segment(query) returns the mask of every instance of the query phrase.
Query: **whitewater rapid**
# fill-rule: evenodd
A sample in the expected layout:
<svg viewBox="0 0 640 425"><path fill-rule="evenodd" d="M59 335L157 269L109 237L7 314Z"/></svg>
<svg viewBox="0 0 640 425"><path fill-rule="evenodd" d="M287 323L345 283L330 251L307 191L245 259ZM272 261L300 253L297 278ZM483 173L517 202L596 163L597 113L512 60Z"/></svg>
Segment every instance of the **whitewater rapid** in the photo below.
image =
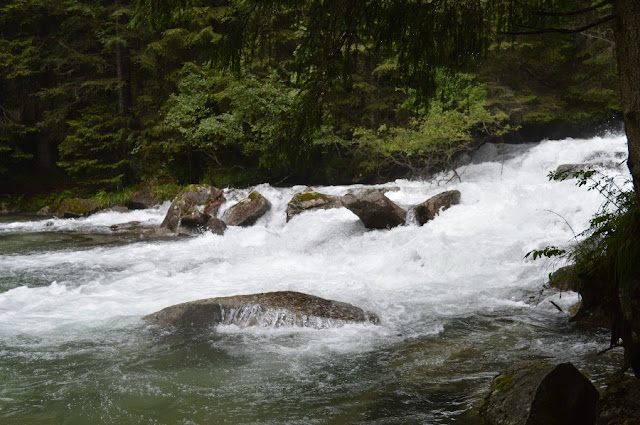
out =
<svg viewBox="0 0 640 425"><path fill-rule="evenodd" d="M565 309L579 298L575 293L539 295L548 273L564 264L523 259L527 252L549 245L565 245L574 241L574 234L584 230L603 200L601 194L576 187L574 181L548 181L547 174L564 163L618 163L601 171L621 179L626 178L626 139L619 134L585 140L571 139L524 145L485 145L457 169L462 181L443 174L439 182L400 180L376 187L395 188L385 194L405 209L443 191L455 189L461 191L461 201L424 226L408 225L388 230L366 230L356 216L344 208L307 212L285 222L286 203L305 186L278 188L263 184L254 188L270 201L273 208L251 228L230 227L224 235L204 234L200 236L91 245L91 240L78 248L71 245L50 249L39 247L0 255L0 351L42 345L62 350L63 344L81 341L126 340L132 329L148 329L141 317L173 304L197 299L282 290L293 290L353 304L380 316L380 325L353 325L338 329L240 329L229 325L216 330L221 335L248 335L260 344L232 344L226 349L290 355L318 355L323 352L358 353L403 341L442 336L453 326L471 326L478 316L483 321L507 312L516 316L557 318L560 314L548 301L549 297ZM160 225L168 206L167 202L155 209L122 213L108 212L81 219L50 219L0 223L0 238L49 233L68 235L110 234L110 225L136 220L148 226ZM528 343L526 334L515 341L550 357L565 352L581 355L598 349L597 342ZM365 186L331 186L314 188L320 192L336 196ZM250 191L227 190L227 207ZM296 335L301 339L295 343L282 342L282 335ZM437 357L426 362L445 361Z"/></svg>

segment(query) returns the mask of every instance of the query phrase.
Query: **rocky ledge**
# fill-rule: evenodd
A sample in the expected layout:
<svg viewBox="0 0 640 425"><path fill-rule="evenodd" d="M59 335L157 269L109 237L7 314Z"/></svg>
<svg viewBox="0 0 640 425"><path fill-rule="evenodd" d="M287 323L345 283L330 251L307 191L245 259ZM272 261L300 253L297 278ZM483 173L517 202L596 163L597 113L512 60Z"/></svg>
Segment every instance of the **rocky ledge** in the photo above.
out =
<svg viewBox="0 0 640 425"><path fill-rule="evenodd" d="M350 304L292 291L284 291L204 299L174 305L142 318L153 324L184 329L203 328L214 326L218 324L232 324L240 326L250 326L273 327L292 326L318 328L336 327L349 323L369 323L376 324L380 321L375 314L363 310Z"/></svg>

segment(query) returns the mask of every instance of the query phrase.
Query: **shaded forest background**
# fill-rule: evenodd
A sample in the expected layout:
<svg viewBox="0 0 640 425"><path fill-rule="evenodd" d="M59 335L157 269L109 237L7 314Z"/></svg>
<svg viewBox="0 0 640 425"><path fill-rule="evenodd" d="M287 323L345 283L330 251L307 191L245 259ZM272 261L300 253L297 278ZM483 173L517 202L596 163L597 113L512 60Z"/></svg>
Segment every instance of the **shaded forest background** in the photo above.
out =
<svg viewBox="0 0 640 425"><path fill-rule="evenodd" d="M122 190L150 180L173 184L207 182L219 186L244 186L264 182L275 184L341 184L382 181L398 177L421 176L452 165L457 155L487 140L533 140L545 137L576 136L615 121L620 115L612 30L605 24L577 34L522 37L495 42L462 73L438 67L430 90L425 92L398 67L398 58L379 48L373 39L354 39L335 57L305 58L303 41L308 31L305 21L283 7L249 18L227 1L191 1L164 14L150 14L148 3L122 0L97 1L9 0L0 7L0 193L5 196L70 189L87 193ZM239 40L242 25L260 25L251 40ZM268 32L269 43L261 43L260 31ZM315 72L312 88L305 79Z"/></svg>

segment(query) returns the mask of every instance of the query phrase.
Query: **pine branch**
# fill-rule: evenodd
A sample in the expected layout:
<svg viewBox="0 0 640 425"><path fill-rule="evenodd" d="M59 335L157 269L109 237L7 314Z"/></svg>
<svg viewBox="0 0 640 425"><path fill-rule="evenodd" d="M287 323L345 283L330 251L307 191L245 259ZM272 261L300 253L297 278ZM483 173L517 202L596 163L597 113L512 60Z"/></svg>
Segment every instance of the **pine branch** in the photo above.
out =
<svg viewBox="0 0 640 425"><path fill-rule="evenodd" d="M614 19L614 14L609 14L598 20L590 23L581 27L575 28L542 28L519 25L518 26L522 28L526 28L531 30L525 31L509 31L499 32L500 34L505 35L531 35L549 33L556 33L567 34L580 33L609 21Z"/></svg>
<svg viewBox="0 0 640 425"><path fill-rule="evenodd" d="M533 14L540 16L571 16L583 14L599 9L607 5L612 4L612 0L605 0L592 6L577 10L562 12L540 11L534 11Z"/></svg>

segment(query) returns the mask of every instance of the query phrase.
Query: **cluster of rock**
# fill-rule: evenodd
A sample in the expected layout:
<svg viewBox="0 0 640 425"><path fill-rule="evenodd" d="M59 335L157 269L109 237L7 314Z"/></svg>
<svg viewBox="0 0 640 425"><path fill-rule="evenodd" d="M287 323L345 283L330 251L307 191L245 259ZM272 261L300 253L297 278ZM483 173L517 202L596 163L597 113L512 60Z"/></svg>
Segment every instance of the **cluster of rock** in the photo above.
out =
<svg viewBox="0 0 640 425"><path fill-rule="evenodd" d="M222 190L208 185L189 185L180 192L174 199L160 227L177 234L188 234L201 233L208 230L216 234L222 235L228 226L251 226L271 208L271 203L257 191L253 191L244 199L232 206L223 214L222 218L218 218L217 214L221 206L227 201Z"/></svg>
<svg viewBox="0 0 640 425"><path fill-rule="evenodd" d="M227 201L223 190L204 184L194 184L186 187L174 198L160 227L151 229L142 227L136 222L121 223L111 226L112 231L123 232L136 232L142 235L190 235L209 231L222 236L228 226L250 226L271 209L271 203L257 191L252 191L248 196L229 208L220 216L219 211ZM422 225L433 219L441 212L460 202L460 192L456 190L441 193L406 211L388 198L384 193L400 189L396 188L372 188L348 193L343 196L326 195L308 187L303 191L294 195L286 207L286 222L290 221L294 216L311 210L341 208L346 208L358 216L367 229L388 229L406 224L409 217L414 217L417 224ZM74 198L65 200L56 208L46 207L39 211L39 215L52 215L62 218L76 218L85 217L102 211L97 203L89 199ZM112 207L109 211L125 212L131 209L151 208L162 200L155 199L148 188L134 192L126 206Z"/></svg>
<svg viewBox="0 0 640 425"><path fill-rule="evenodd" d="M311 188L307 188L293 196L286 208L286 218L287 222L297 215L310 210L341 208L347 208L360 218L367 229L387 229L406 224L408 214L414 215L418 224L422 225L436 216L442 211L460 202L460 192L455 190L441 193L413 207L408 213L385 196L384 192L392 189L367 189L354 193L349 193L343 196L334 196L316 192ZM160 228L175 234L194 234L209 230L217 234L223 234L227 226L251 226L271 208L271 204L263 195L253 190L248 196L225 211L221 218L217 217L219 209L227 201L222 190L208 185L189 185L175 197ZM127 227L115 226L119 229Z"/></svg>
<svg viewBox="0 0 640 425"><path fill-rule="evenodd" d="M313 191L310 187L295 195L289 203L286 210L287 221L296 215L306 211L315 209L346 208L358 216L367 229L388 229L406 224L408 215L413 215L419 225L423 225L443 211L460 202L460 192L456 190L449 191L441 193L406 211L389 199L384 193L392 189L367 189L352 193L348 193L341 197L328 195Z"/></svg>

